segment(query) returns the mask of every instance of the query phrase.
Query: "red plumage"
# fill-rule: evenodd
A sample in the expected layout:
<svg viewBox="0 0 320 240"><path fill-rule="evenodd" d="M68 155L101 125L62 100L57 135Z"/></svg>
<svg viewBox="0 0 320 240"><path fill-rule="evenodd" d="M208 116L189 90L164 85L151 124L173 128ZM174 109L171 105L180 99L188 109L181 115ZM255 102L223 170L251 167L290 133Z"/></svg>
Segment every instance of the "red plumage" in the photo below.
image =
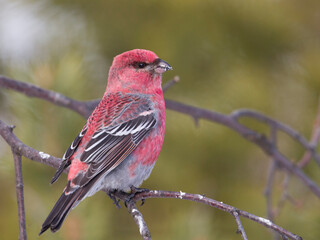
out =
<svg viewBox="0 0 320 240"><path fill-rule="evenodd" d="M151 51L136 49L116 56L110 69L106 91L100 103L88 119L84 127L63 156L63 160L51 183L56 181L65 168L70 166L67 186L42 226L40 235L49 228L54 232L60 228L69 211L85 198L92 195L101 189L109 191L117 190L127 191L132 187L139 187L144 180L149 177L161 149L164 137L165 121L165 105L161 85L161 74L171 68L169 64L159 58Z"/></svg>

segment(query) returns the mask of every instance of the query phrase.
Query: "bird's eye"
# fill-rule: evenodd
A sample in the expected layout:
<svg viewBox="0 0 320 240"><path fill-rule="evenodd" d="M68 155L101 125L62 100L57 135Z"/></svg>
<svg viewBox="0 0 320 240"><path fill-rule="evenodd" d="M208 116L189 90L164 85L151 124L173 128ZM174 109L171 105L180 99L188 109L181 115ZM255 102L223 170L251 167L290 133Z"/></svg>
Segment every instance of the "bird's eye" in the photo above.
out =
<svg viewBox="0 0 320 240"><path fill-rule="evenodd" d="M137 65L137 67L141 69L145 67L147 64L144 62L138 62Z"/></svg>

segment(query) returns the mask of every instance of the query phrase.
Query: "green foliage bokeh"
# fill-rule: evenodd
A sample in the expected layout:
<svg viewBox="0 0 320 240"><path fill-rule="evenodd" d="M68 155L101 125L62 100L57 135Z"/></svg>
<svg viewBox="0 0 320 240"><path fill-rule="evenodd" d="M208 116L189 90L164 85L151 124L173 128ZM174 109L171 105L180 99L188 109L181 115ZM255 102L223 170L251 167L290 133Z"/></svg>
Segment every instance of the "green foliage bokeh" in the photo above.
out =
<svg viewBox="0 0 320 240"><path fill-rule="evenodd" d="M168 98L227 114L237 109L248 108L262 112L291 126L309 138L316 113L320 88L319 1L249 1L222 0L200 1L189 0L179 1L131 1L127 0L91 1L80 0L74 1L53 0L44 2L29 1L2 1L4 7L0 14L12 13L13 19L21 17L20 12L27 12L31 16L30 29L24 29L28 34L33 33L32 52L19 58L11 56L0 40L0 74L56 91L79 100L87 100L101 97L105 89L108 69L115 55L134 48L142 48L152 50L173 66L174 71L165 74L164 82L176 75L182 80L164 95ZM190 117L167 110L165 143L160 157L150 178L142 185L146 188L199 193L260 216L266 216L266 206L263 194L270 160L254 145L246 141L234 132L218 124L200 121L198 128ZM0 119L16 126L15 133L25 144L60 158L86 121L75 113L60 107L4 89L0 89ZM194 203L168 199L151 199L141 209L154 239L241 239L235 234L236 224L231 216L218 210ZM54 234L47 232L38 239L140 239L138 229L124 207L118 211L105 194L99 193L85 201L70 213L61 230ZM36 239L42 223L61 193L66 182L65 176L54 185L48 185L55 170L23 158L23 170L28 239ZM319 239L320 202L298 179L292 178L288 189L296 204L287 202L275 223L310 240ZM0 230L2 239L16 239L18 234L18 226L14 172L10 148L0 139ZM304 152L302 148L284 135L279 135L279 148L293 161L300 159ZM272 239L269 231L255 223L243 220L249 239ZM312 162L305 172L319 183L319 170ZM278 173L275 183L275 200L280 198L283 174ZM244 124L261 131L268 133L263 125L245 119ZM4 34L4 25L10 26L7 17L1 17L0 34ZM22 44L18 38L11 44Z"/></svg>

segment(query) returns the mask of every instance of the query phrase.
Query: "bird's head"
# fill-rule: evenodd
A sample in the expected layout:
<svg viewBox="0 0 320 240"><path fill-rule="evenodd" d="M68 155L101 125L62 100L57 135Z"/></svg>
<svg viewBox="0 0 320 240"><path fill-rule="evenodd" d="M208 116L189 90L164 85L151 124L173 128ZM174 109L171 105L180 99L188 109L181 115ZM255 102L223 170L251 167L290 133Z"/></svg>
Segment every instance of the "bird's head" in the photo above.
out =
<svg viewBox="0 0 320 240"><path fill-rule="evenodd" d="M161 74L173 68L166 62L161 59L154 53L152 51L140 49L135 49L130 51L125 52L115 57L109 72L108 84L107 89L110 91L119 91L132 92L149 93L157 89L161 88Z"/></svg>

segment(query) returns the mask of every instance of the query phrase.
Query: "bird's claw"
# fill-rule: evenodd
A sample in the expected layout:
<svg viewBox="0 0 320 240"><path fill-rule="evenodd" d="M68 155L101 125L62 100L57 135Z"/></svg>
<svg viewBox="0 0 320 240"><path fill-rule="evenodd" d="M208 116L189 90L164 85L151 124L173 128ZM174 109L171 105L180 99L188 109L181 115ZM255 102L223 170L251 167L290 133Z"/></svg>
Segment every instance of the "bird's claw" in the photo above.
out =
<svg viewBox="0 0 320 240"><path fill-rule="evenodd" d="M127 204L134 198L136 194L144 192L148 192L149 190L150 189L142 188L137 188L133 186L131 186L130 189L131 189L131 193L126 196L126 201L125 199L124 203L127 208ZM145 199L142 199L141 206L144 205L145 201Z"/></svg>
<svg viewBox="0 0 320 240"><path fill-rule="evenodd" d="M119 210L121 207L119 203L120 201L121 200L116 198L114 192L115 194L115 190L111 191L110 190L107 194L114 203Z"/></svg>
<svg viewBox="0 0 320 240"><path fill-rule="evenodd" d="M133 186L130 187L131 192L129 193L121 191L113 190L109 190L107 194L114 203L119 210L121 208L120 204L119 204L122 199L124 202L125 207L127 207L129 202L136 196L136 194L149 191L149 189L143 188L137 188ZM142 199L141 202L141 206L144 205L145 201L145 199Z"/></svg>
<svg viewBox="0 0 320 240"><path fill-rule="evenodd" d="M149 189L143 188L137 188L133 186L130 187L131 191L131 194L135 194L134 195L138 193L147 192L149 192Z"/></svg>

